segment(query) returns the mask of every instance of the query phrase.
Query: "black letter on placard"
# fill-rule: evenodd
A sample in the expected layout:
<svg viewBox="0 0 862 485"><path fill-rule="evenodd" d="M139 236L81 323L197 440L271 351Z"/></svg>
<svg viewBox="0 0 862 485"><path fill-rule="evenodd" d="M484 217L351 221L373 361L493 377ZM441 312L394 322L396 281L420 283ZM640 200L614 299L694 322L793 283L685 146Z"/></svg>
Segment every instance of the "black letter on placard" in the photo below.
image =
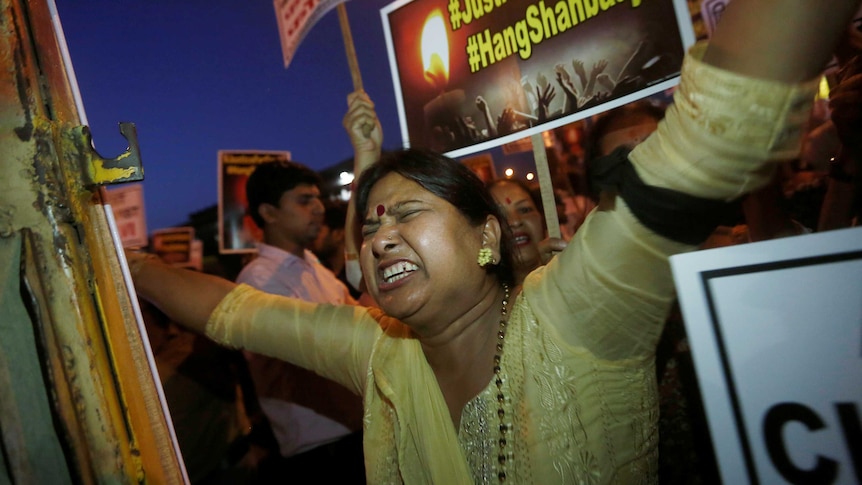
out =
<svg viewBox="0 0 862 485"><path fill-rule="evenodd" d="M833 483L837 477L838 465L834 460L818 455L817 462L814 468L810 470L800 469L792 463L787 453L782 433L784 425L792 421L798 421L804 425L810 430L814 431L824 428L824 423L815 412L801 404L795 403L779 403L769 409L764 419L763 430L767 450L774 466L783 477L791 483L798 484L818 484Z"/></svg>
<svg viewBox="0 0 862 485"><path fill-rule="evenodd" d="M844 435L846 445L854 466L857 482L862 483L862 423L856 407L853 403L836 403L836 407Z"/></svg>

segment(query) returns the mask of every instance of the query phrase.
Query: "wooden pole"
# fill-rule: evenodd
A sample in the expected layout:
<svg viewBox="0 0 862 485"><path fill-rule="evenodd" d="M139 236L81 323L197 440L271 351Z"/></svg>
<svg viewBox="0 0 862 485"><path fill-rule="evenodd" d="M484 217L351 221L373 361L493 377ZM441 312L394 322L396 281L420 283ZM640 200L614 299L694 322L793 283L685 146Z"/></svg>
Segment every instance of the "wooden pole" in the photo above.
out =
<svg viewBox="0 0 862 485"><path fill-rule="evenodd" d="M541 197L544 208L544 213L549 237L560 238L561 234L550 172L548 165L546 147L545 149L542 133L531 134L534 156L540 187Z"/></svg>
<svg viewBox="0 0 862 485"><path fill-rule="evenodd" d="M338 15L344 43L346 55L355 91L364 91L364 89L352 35L346 10L344 3L339 3L337 6ZM375 126L365 123L362 128L364 136L368 138Z"/></svg>
<svg viewBox="0 0 862 485"><path fill-rule="evenodd" d="M347 58L355 90L359 91L364 89L353 40L345 6L344 3L339 3L337 6L339 21L342 33Z"/></svg>

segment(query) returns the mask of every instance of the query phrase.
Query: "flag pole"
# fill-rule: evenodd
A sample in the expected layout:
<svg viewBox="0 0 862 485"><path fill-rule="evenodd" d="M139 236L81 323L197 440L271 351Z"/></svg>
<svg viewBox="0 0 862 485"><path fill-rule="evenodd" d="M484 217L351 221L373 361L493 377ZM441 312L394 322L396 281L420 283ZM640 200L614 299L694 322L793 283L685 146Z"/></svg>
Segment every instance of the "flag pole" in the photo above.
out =
<svg viewBox="0 0 862 485"><path fill-rule="evenodd" d="M352 35L344 3L339 3L337 6L339 21L342 33L347 58L355 91L364 90Z"/></svg>
<svg viewBox="0 0 862 485"><path fill-rule="evenodd" d="M357 58L352 35L344 2L337 5L338 16L345 48L346 55L355 91L364 91L363 84ZM370 124L364 124L362 128L364 136L368 138L374 126Z"/></svg>
<svg viewBox="0 0 862 485"><path fill-rule="evenodd" d="M542 133L536 133L531 136L535 162L539 181L542 204L543 204L547 228L549 237L557 238L561 238L561 233L554 195L551 175L548 163L546 150Z"/></svg>

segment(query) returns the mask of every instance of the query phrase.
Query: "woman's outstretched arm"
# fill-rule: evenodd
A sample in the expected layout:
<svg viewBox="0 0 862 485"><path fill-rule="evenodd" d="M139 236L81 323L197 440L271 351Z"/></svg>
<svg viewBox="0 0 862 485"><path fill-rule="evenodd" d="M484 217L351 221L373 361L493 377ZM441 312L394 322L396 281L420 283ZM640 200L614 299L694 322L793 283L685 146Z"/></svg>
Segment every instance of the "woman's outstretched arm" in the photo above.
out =
<svg viewBox="0 0 862 485"><path fill-rule="evenodd" d="M127 251L126 255L136 292L141 297L155 305L171 319L194 331L203 334L207 322L211 314L218 304L237 284L219 277L191 270L173 267L160 261L156 255Z"/></svg>

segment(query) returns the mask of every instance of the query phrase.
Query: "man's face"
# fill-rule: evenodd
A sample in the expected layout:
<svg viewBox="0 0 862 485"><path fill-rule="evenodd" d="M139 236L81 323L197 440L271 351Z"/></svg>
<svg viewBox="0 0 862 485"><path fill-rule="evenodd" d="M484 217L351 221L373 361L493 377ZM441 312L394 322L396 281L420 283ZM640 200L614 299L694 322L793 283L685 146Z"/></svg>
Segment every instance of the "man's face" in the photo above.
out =
<svg viewBox="0 0 862 485"><path fill-rule="evenodd" d="M277 207L271 205L265 212L264 218L267 224L267 232L272 233L276 239L295 244L303 249L310 246L316 239L322 226L325 209L320 197L320 189L314 185L302 184L283 193Z"/></svg>

